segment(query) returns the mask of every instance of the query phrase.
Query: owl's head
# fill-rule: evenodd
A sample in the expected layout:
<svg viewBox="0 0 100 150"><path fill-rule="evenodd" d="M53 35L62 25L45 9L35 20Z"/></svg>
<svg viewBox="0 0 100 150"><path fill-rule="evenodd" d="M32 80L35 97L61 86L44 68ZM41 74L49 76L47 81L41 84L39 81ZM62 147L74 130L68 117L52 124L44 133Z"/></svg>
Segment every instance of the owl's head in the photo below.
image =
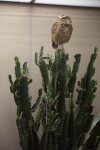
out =
<svg viewBox="0 0 100 150"><path fill-rule="evenodd" d="M58 17L60 20L65 20L68 21L71 25L72 22L70 17L66 15L63 15Z"/></svg>

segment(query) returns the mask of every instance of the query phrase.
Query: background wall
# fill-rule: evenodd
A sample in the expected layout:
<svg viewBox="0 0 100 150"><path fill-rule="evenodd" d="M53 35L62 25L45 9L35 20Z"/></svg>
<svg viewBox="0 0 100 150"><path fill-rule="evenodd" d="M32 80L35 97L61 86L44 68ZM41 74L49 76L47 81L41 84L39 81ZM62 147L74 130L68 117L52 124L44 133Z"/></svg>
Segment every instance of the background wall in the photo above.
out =
<svg viewBox="0 0 100 150"><path fill-rule="evenodd" d="M72 19L74 29L71 40L64 46L70 57L69 64L72 66L74 60L73 56L77 53L81 53L82 56L78 77L79 80L84 74L91 54L95 46L100 49L100 9L90 8L67 7L40 5L33 5L31 6L26 4L8 3L0 3L0 150L20 150L18 134L16 124L16 107L13 99L13 95L9 91L8 74L13 74L14 79L14 56L18 56L22 65L24 61L29 61L30 77L34 79L30 89L30 93L33 97L32 104L36 101L38 89L41 87L41 78L40 73L38 68L34 62L34 55L37 50L38 53L42 44L45 48L44 51L45 55L49 53L49 54L54 55L55 50L52 48L51 37L51 28L53 24L56 20L59 15L64 14L68 14ZM94 113L97 114L100 112L99 105L100 107L100 73L99 69L100 63L100 50L99 50L97 59L95 63L96 71L94 78L98 81L98 88L97 95L96 99L94 103L95 106Z"/></svg>

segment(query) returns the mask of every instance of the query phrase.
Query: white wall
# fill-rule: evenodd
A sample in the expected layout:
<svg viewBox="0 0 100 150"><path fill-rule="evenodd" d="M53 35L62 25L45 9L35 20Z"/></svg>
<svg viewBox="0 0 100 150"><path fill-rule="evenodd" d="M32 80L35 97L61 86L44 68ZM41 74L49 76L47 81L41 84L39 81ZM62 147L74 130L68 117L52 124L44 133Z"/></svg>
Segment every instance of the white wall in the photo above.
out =
<svg viewBox="0 0 100 150"><path fill-rule="evenodd" d="M17 56L20 58L21 65L25 61L29 61L30 71L30 76L34 79L30 89L30 92L33 98L32 104L34 103L37 97L38 90L41 86L41 78L40 73L38 67L34 63L34 55L37 50L38 53L42 44L45 48L44 52L46 56L47 53L54 55L55 50L51 47L51 28L57 17L62 14L68 14L72 19L74 29L72 37L68 44L64 46L70 57L69 63L72 65L74 60L73 56L77 53L82 53L82 58L80 66L79 74L78 75L78 79L84 75L90 56L93 50L96 45L100 50L100 9L96 9L68 7L47 6L37 5L32 5L31 10L29 9L30 5L20 4L4 3L0 3L0 52L1 50L0 57L0 150L20 150L18 135L16 124L16 107L13 99L13 95L10 93L9 89L8 74L10 73L14 75L14 57ZM98 57L95 63L96 71L95 78L98 82L98 86L97 97L94 103L95 106L94 113L98 114L100 110L99 108L100 104L99 97L100 99L100 73L99 69L100 61L100 51L98 53ZM32 18L28 16L31 11ZM32 39L28 36L31 35Z"/></svg>

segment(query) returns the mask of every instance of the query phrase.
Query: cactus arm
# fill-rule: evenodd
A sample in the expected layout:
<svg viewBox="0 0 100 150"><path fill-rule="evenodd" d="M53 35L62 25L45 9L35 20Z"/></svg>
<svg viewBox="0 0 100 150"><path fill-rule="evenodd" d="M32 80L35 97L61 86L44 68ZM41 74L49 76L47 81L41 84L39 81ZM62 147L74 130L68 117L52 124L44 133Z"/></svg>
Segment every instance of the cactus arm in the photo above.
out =
<svg viewBox="0 0 100 150"><path fill-rule="evenodd" d="M12 80L11 75L9 75L9 81L11 85L11 89L10 87L12 93L13 93L16 105L17 105L17 115L16 124L18 128L20 143L22 150L28 150L28 141L30 121L32 120L31 103L31 97L29 97L29 87L28 87L29 85L32 81L33 80L28 78L28 73L27 62L24 63L22 68L21 69L20 63L18 57L15 57L15 78L16 78L14 82Z"/></svg>
<svg viewBox="0 0 100 150"><path fill-rule="evenodd" d="M38 132L40 125L41 112L41 109L39 108L36 116L35 125L36 123L35 127L35 131Z"/></svg>
<svg viewBox="0 0 100 150"><path fill-rule="evenodd" d="M26 61L23 65L23 74L28 75L28 72L27 63Z"/></svg>
<svg viewBox="0 0 100 150"><path fill-rule="evenodd" d="M48 73L47 66L44 60L40 60L39 65L40 70L43 80L44 84L47 86L49 80Z"/></svg>
<svg viewBox="0 0 100 150"><path fill-rule="evenodd" d="M93 67L95 59L96 59L97 54L97 50L95 47L94 52L91 56L90 61L88 65L87 70L84 76L85 77L81 79L81 82L78 82L79 88L77 91L78 91L78 97L76 102L78 106L77 109L75 116L76 116L75 119L75 134L76 138L75 138L77 142L75 143L79 143L80 139L81 136L88 132L88 131L91 126L93 119L93 115L91 114L93 109L92 105L91 107L93 101L95 97L96 87L97 83L94 79L93 81L92 78L95 72L95 68ZM80 144L79 145L80 147Z"/></svg>
<svg viewBox="0 0 100 150"><path fill-rule="evenodd" d="M15 68L15 74L16 78L19 78L21 75L21 69L19 59L17 56L13 59L15 60L15 65L16 63Z"/></svg>
<svg viewBox="0 0 100 150"><path fill-rule="evenodd" d="M35 63L38 67L38 53L36 51L35 56Z"/></svg>
<svg viewBox="0 0 100 150"><path fill-rule="evenodd" d="M74 109L73 99L73 95L71 93L69 101L69 112L68 125L68 148L69 150L72 149L74 142L74 129L75 131L74 126L74 113L73 109Z"/></svg>
<svg viewBox="0 0 100 150"><path fill-rule="evenodd" d="M61 138L62 142L61 141L62 145L62 149L65 150L68 148L68 124L69 116L69 112L67 111L65 115L63 127Z"/></svg>
<svg viewBox="0 0 100 150"><path fill-rule="evenodd" d="M32 106L32 112L35 112L38 107L39 104L41 100L42 93L42 89L40 89L38 93L38 97L35 104Z"/></svg>
<svg viewBox="0 0 100 150"><path fill-rule="evenodd" d="M50 145L48 145L48 139L50 143L52 136L52 134L49 134L56 129L53 128L58 126L56 126L57 124L57 120L59 119L59 114L57 113L55 113L52 111L49 117L49 120L47 124L45 132L43 134L41 141L40 146L42 150L46 150ZM56 122L56 125L53 125L55 124ZM50 136L51 136L51 137L50 138Z"/></svg>
<svg viewBox="0 0 100 150"><path fill-rule="evenodd" d="M99 139L100 135L100 115L98 116L97 116L92 125L87 137L86 138L84 143L82 147L82 150L87 150L92 149L93 150L97 150L98 145L100 141L100 137Z"/></svg>
<svg viewBox="0 0 100 150"><path fill-rule="evenodd" d="M13 93L14 91L14 84L12 80L12 76L10 75L8 75L8 78L11 85L10 88L10 92Z"/></svg>
<svg viewBox="0 0 100 150"><path fill-rule="evenodd" d="M35 130L34 131L34 126L32 126L30 130L28 132L28 150L40 150L39 141L38 136Z"/></svg>
<svg viewBox="0 0 100 150"><path fill-rule="evenodd" d="M81 56L80 54L77 54L73 57L75 57L75 61L73 65L72 74L69 80L68 85L68 92L73 94L75 86L76 80L76 75L78 71L80 62ZM71 73L70 72L70 74L71 74Z"/></svg>
<svg viewBox="0 0 100 150"><path fill-rule="evenodd" d="M18 128L19 134L20 144L22 148L22 150L27 150L28 146L27 148L27 140L28 142L27 136L27 132L25 128L25 126L22 115L19 116L21 117L17 117L16 124Z"/></svg>
<svg viewBox="0 0 100 150"><path fill-rule="evenodd" d="M54 98L57 94L57 80L58 72L57 63L55 61L52 65L52 71L51 69L52 73L52 84L51 82L52 90L52 98Z"/></svg>

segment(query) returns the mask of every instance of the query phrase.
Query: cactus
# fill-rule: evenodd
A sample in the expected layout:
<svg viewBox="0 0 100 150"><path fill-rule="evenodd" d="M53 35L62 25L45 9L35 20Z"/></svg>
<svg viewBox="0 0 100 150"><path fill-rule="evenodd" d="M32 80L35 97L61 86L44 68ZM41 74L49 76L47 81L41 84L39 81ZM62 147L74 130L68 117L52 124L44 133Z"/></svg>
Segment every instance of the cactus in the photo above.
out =
<svg viewBox="0 0 100 150"><path fill-rule="evenodd" d="M77 88L78 96L76 102L77 105L75 109L74 106L74 97L75 87L77 76L77 74L79 67L81 56L80 54L76 54L75 57L75 63L74 61L72 72L70 67L67 63L68 59L68 54L63 53L60 49L55 52L55 56L54 61L51 56L44 57L43 54L43 46L40 51L40 56L38 59L38 55L36 52L35 57L35 62L37 66L39 66L43 81L43 87L45 94L45 100L42 101L43 104L42 108L44 111L43 115L41 115L41 122L44 122L44 129L45 129L47 125L45 121L49 119L49 115L52 110L58 113L59 113L59 118L60 116L59 122L54 133L53 133L55 144L56 145L54 149L60 150L64 149L69 150L77 150L81 147L84 142L86 134L89 130L92 124L94 115L92 114L93 108L92 103L95 98L95 94L97 87L97 81L93 80L92 78L95 72L95 68L93 66L95 60L97 55L97 48L94 49L94 53L91 56L90 61L85 74L81 81L78 81L78 90ZM66 110L66 106L65 102L66 100L66 96L68 100L69 98L69 110ZM53 139L49 137L48 140L49 140ZM52 101L54 101L54 106L52 102ZM52 142L48 141L48 142L52 143L53 141ZM98 140L96 139L96 141L100 141Z"/></svg>
<svg viewBox="0 0 100 150"><path fill-rule="evenodd" d="M36 147L36 145L40 145L37 143L39 143L37 133L34 128L34 124L36 124L36 120L33 119L32 114L31 102L31 97L29 95L29 85L32 81L32 79L29 79L28 76L28 70L26 61L25 63L24 63L22 68L21 69L20 63L18 57L15 57L15 78L16 78L14 82L13 83L11 75L9 75L9 81L11 85L10 88L11 93L13 93L14 97L15 103L17 106L17 115L16 124L18 128L20 141L20 144L22 148L22 150L34 150L32 149ZM35 106L36 108L39 102L36 102ZM41 93L40 91L39 95L40 93L39 98L41 97ZM35 134L35 141L33 141L34 137ZM38 148L37 150L39 150Z"/></svg>
<svg viewBox="0 0 100 150"><path fill-rule="evenodd" d="M78 94L76 102L74 97L76 81L81 58L81 54L77 54L74 56L75 60L72 69L68 63L69 56L62 51L58 49L55 53L55 57L48 55L44 58L43 51L44 49L42 45L39 54L35 52L35 64L39 67L42 78L42 84L43 88L39 90L37 99L34 105L31 108L31 98L29 95L29 90L28 86L33 80L28 78L28 72L27 63L25 62L22 69L19 62L18 57L15 57L15 75L16 79L13 83L11 75L9 75L9 80L11 85L10 89L11 93L13 93L16 105L17 105L17 123L19 134L20 140L20 144L23 150L83 150L96 150L100 142L100 134L99 130L100 126L100 115L94 121L93 108L92 104L96 96L95 93L97 89L97 81L92 79L95 72L94 63L97 56L97 48L94 49L94 53L92 54L85 74L81 81L78 81L78 87L76 90ZM38 132L40 125L41 124L43 128L43 132L40 141L39 140L37 132ZM69 101L69 105L67 110L66 103L67 99ZM33 117L32 113L36 113L35 117ZM75 101L77 105L74 105ZM37 113L35 112L37 109Z"/></svg>
<svg viewBox="0 0 100 150"><path fill-rule="evenodd" d="M96 150L100 142L100 115L98 115L93 122L91 128L90 128L88 136L87 136L81 149L83 150L87 150L91 149Z"/></svg>

